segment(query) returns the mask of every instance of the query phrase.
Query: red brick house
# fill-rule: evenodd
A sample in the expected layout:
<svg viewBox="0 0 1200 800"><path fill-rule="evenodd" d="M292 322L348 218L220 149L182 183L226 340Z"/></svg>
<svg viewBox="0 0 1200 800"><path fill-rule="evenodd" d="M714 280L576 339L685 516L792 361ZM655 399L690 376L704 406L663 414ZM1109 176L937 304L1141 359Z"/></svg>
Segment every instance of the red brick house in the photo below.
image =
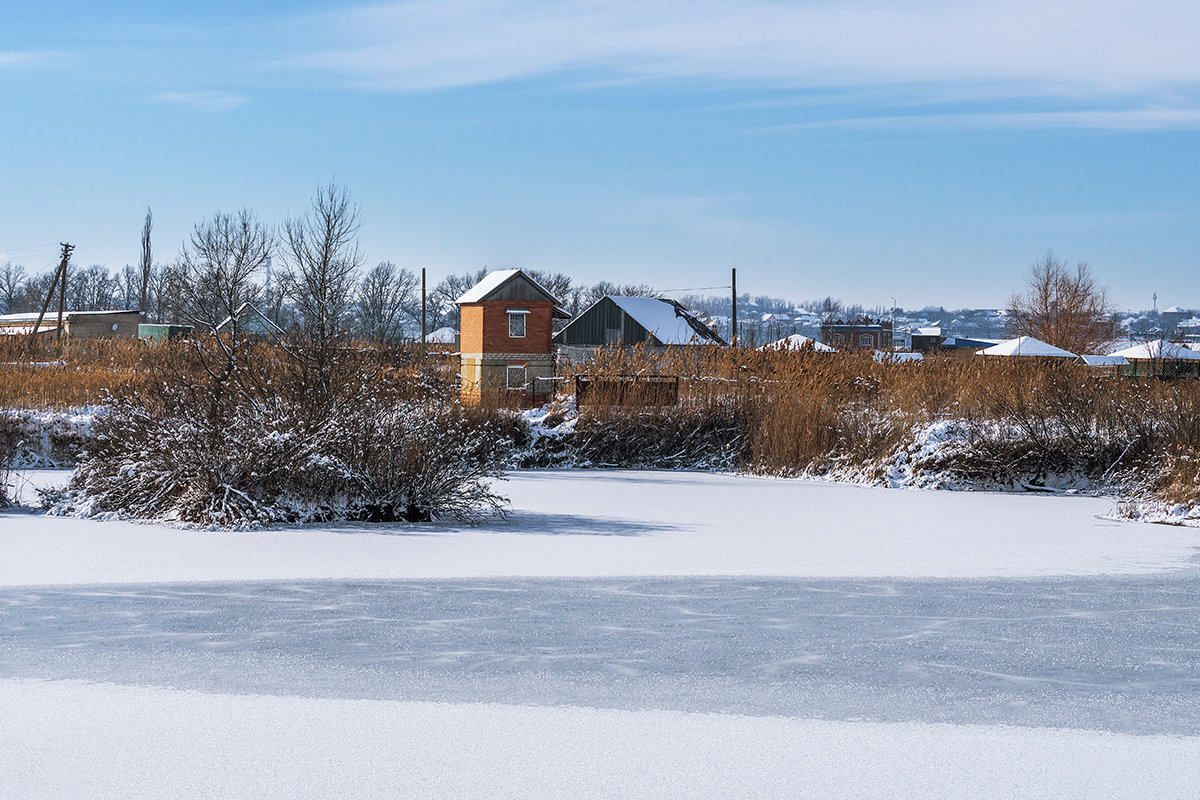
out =
<svg viewBox="0 0 1200 800"><path fill-rule="evenodd" d="M543 287L520 269L491 272L474 287L458 298L461 323L460 348L462 385L461 396L464 402L478 403L485 398L522 405L534 405L546 401L550 392L553 369L552 328L554 316L564 314L556 309L557 300Z"/></svg>

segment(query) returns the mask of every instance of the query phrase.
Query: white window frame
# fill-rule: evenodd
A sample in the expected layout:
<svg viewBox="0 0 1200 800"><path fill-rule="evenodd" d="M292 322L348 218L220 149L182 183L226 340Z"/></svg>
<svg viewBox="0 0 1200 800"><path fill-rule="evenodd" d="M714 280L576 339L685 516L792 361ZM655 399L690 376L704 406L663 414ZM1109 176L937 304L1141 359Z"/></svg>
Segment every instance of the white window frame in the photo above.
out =
<svg viewBox="0 0 1200 800"><path fill-rule="evenodd" d="M874 347L874 338L872 334L859 334L859 347Z"/></svg>
<svg viewBox="0 0 1200 800"><path fill-rule="evenodd" d="M841 334L833 334L834 344L840 345L844 345L844 336Z"/></svg>
<svg viewBox="0 0 1200 800"><path fill-rule="evenodd" d="M528 384L527 365L523 364L518 365L510 364L506 366L506 389L513 390L525 390ZM520 385L514 385L512 377L515 370L520 370Z"/></svg>
<svg viewBox="0 0 1200 800"><path fill-rule="evenodd" d="M509 338L526 338L527 334L527 317L531 311L518 309L507 309ZM518 335L514 333L514 323L518 319L522 320L520 327L521 331Z"/></svg>

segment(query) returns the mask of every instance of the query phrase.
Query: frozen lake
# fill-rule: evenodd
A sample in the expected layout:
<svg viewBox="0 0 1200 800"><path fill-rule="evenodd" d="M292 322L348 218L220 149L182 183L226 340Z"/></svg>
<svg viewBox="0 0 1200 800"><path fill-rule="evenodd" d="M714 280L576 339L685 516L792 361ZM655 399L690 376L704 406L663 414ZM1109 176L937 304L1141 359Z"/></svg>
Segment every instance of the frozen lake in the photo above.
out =
<svg viewBox="0 0 1200 800"><path fill-rule="evenodd" d="M489 702L733 713L815 718L1028 725L1193 735L1200 731L1200 576L1166 578L878 581L742 579L547 580L273 583L9 590L0 593L0 677L70 678L224 692L447 702Z"/></svg>
<svg viewBox="0 0 1200 800"><path fill-rule="evenodd" d="M861 797L928 798L1191 797L1200 777L1200 530L1114 521L1111 501L1095 498L904 491L714 474L550 471L515 474L502 488L513 500L510 517L483 525L341 525L234 533L0 511L0 797L157 799L168 784L179 797L236 796L252 785L257 797Z"/></svg>

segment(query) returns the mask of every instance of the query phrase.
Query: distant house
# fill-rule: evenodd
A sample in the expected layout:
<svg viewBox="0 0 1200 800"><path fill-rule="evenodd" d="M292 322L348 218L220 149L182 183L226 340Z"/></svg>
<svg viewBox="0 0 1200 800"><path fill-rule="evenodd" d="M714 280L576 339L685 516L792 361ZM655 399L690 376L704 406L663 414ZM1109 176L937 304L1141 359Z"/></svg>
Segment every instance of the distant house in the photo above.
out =
<svg viewBox="0 0 1200 800"><path fill-rule="evenodd" d="M885 350L890 350L893 346L893 326L890 321L876 320L872 321L870 317L864 317L857 319L844 320L840 319L827 320L821 324L821 341L835 348Z"/></svg>
<svg viewBox="0 0 1200 800"><path fill-rule="evenodd" d="M1190 341L1200 341L1200 317L1194 316L1181 321L1176 324L1176 330L1178 338Z"/></svg>
<svg viewBox="0 0 1200 800"><path fill-rule="evenodd" d="M1020 336L977 351L977 355L988 357L1019 357L1045 359L1069 359L1074 360L1079 357L1075 354L1030 336Z"/></svg>
<svg viewBox="0 0 1200 800"><path fill-rule="evenodd" d="M425 342L431 344L454 345L458 340L458 333L453 327L441 327L425 335Z"/></svg>
<svg viewBox="0 0 1200 800"><path fill-rule="evenodd" d="M215 332L219 334L231 333L235 328L239 334L274 339L282 338L286 333L259 309L247 301L239 306L234 315L227 318L216 326ZM235 317L237 322L235 327L234 321Z"/></svg>
<svg viewBox="0 0 1200 800"><path fill-rule="evenodd" d="M642 344L652 347L707 345L726 346L725 341L695 315L675 300L647 297L605 296L586 309L554 336L553 342L572 355L585 356L586 352L602 346L632 346Z"/></svg>
<svg viewBox="0 0 1200 800"><path fill-rule="evenodd" d="M136 337L138 333L139 312L135 310L111 310L107 311L65 311L63 318L63 335L79 338L113 338ZM30 335L38 321L38 313L0 315L0 335ZM57 311L47 311L36 333L42 335L55 333L58 329Z"/></svg>
<svg viewBox="0 0 1200 800"><path fill-rule="evenodd" d="M918 327L912 331L910 349L917 352L933 352L939 350L946 341L946 337L941 327Z"/></svg>
<svg viewBox="0 0 1200 800"><path fill-rule="evenodd" d="M1130 363L1119 370L1122 375L1137 377L1155 377L1163 379L1179 378L1183 377L1194 378L1200 377L1200 352L1179 344L1162 340L1156 340L1139 344L1116 352L1110 355L1124 357Z"/></svg>
<svg viewBox="0 0 1200 800"><path fill-rule="evenodd" d="M460 347L461 396L464 402L478 403L487 398L520 405L542 403L549 396L553 371L552 327L555 316L567 316L557 308L558 300L534 279L519 269L490 272L478 284L458 298L461 324Z"/></svg>
<svg viewBox="0 0 1200 800"><path fill-rule="evenodd" d="M1168 330L1174 328L1178 323L1191 316L1190 312L1176 305L1163 310L1161 313L1162 318Z"/></svg>

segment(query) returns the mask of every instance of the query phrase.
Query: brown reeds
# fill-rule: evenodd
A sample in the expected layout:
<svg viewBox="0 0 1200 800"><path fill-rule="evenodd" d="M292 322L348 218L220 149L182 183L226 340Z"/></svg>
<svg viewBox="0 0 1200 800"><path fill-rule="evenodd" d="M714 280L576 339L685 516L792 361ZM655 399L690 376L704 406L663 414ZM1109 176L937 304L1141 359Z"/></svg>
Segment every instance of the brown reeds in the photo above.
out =
<svg viewBox="0 0 1200 800"><path fill-rule="evenodd" d="M591 362L566 365L565 376L588 375L594 379L652 375L677 376L681 380L678 405L667 409L623 407L614 398L592 397L580 408L577 429L588 433L589 459L597 463L640 464L630 453L658 452L660 438L674 447L697 445L692 464L712 463L717 454L700 439L690 442L671 427L680 424L726 431L738 468L768 474L824 473L847 466L869 477L896 450L910 443L918 426L945 421L959 422L964 439L953 464L940 464L975 482L1043 481L1050 475L1074 475L1094 481L1115 481L1163 465L1171 448L1200 439L1200 381L1137 381L1101 375L1081 365L1041 360L934 356L921 363L879 362L869 354L762 351L703 348L601 350ZM1191 461L1180 456L1177 485L1188 487Z"/></svg>

